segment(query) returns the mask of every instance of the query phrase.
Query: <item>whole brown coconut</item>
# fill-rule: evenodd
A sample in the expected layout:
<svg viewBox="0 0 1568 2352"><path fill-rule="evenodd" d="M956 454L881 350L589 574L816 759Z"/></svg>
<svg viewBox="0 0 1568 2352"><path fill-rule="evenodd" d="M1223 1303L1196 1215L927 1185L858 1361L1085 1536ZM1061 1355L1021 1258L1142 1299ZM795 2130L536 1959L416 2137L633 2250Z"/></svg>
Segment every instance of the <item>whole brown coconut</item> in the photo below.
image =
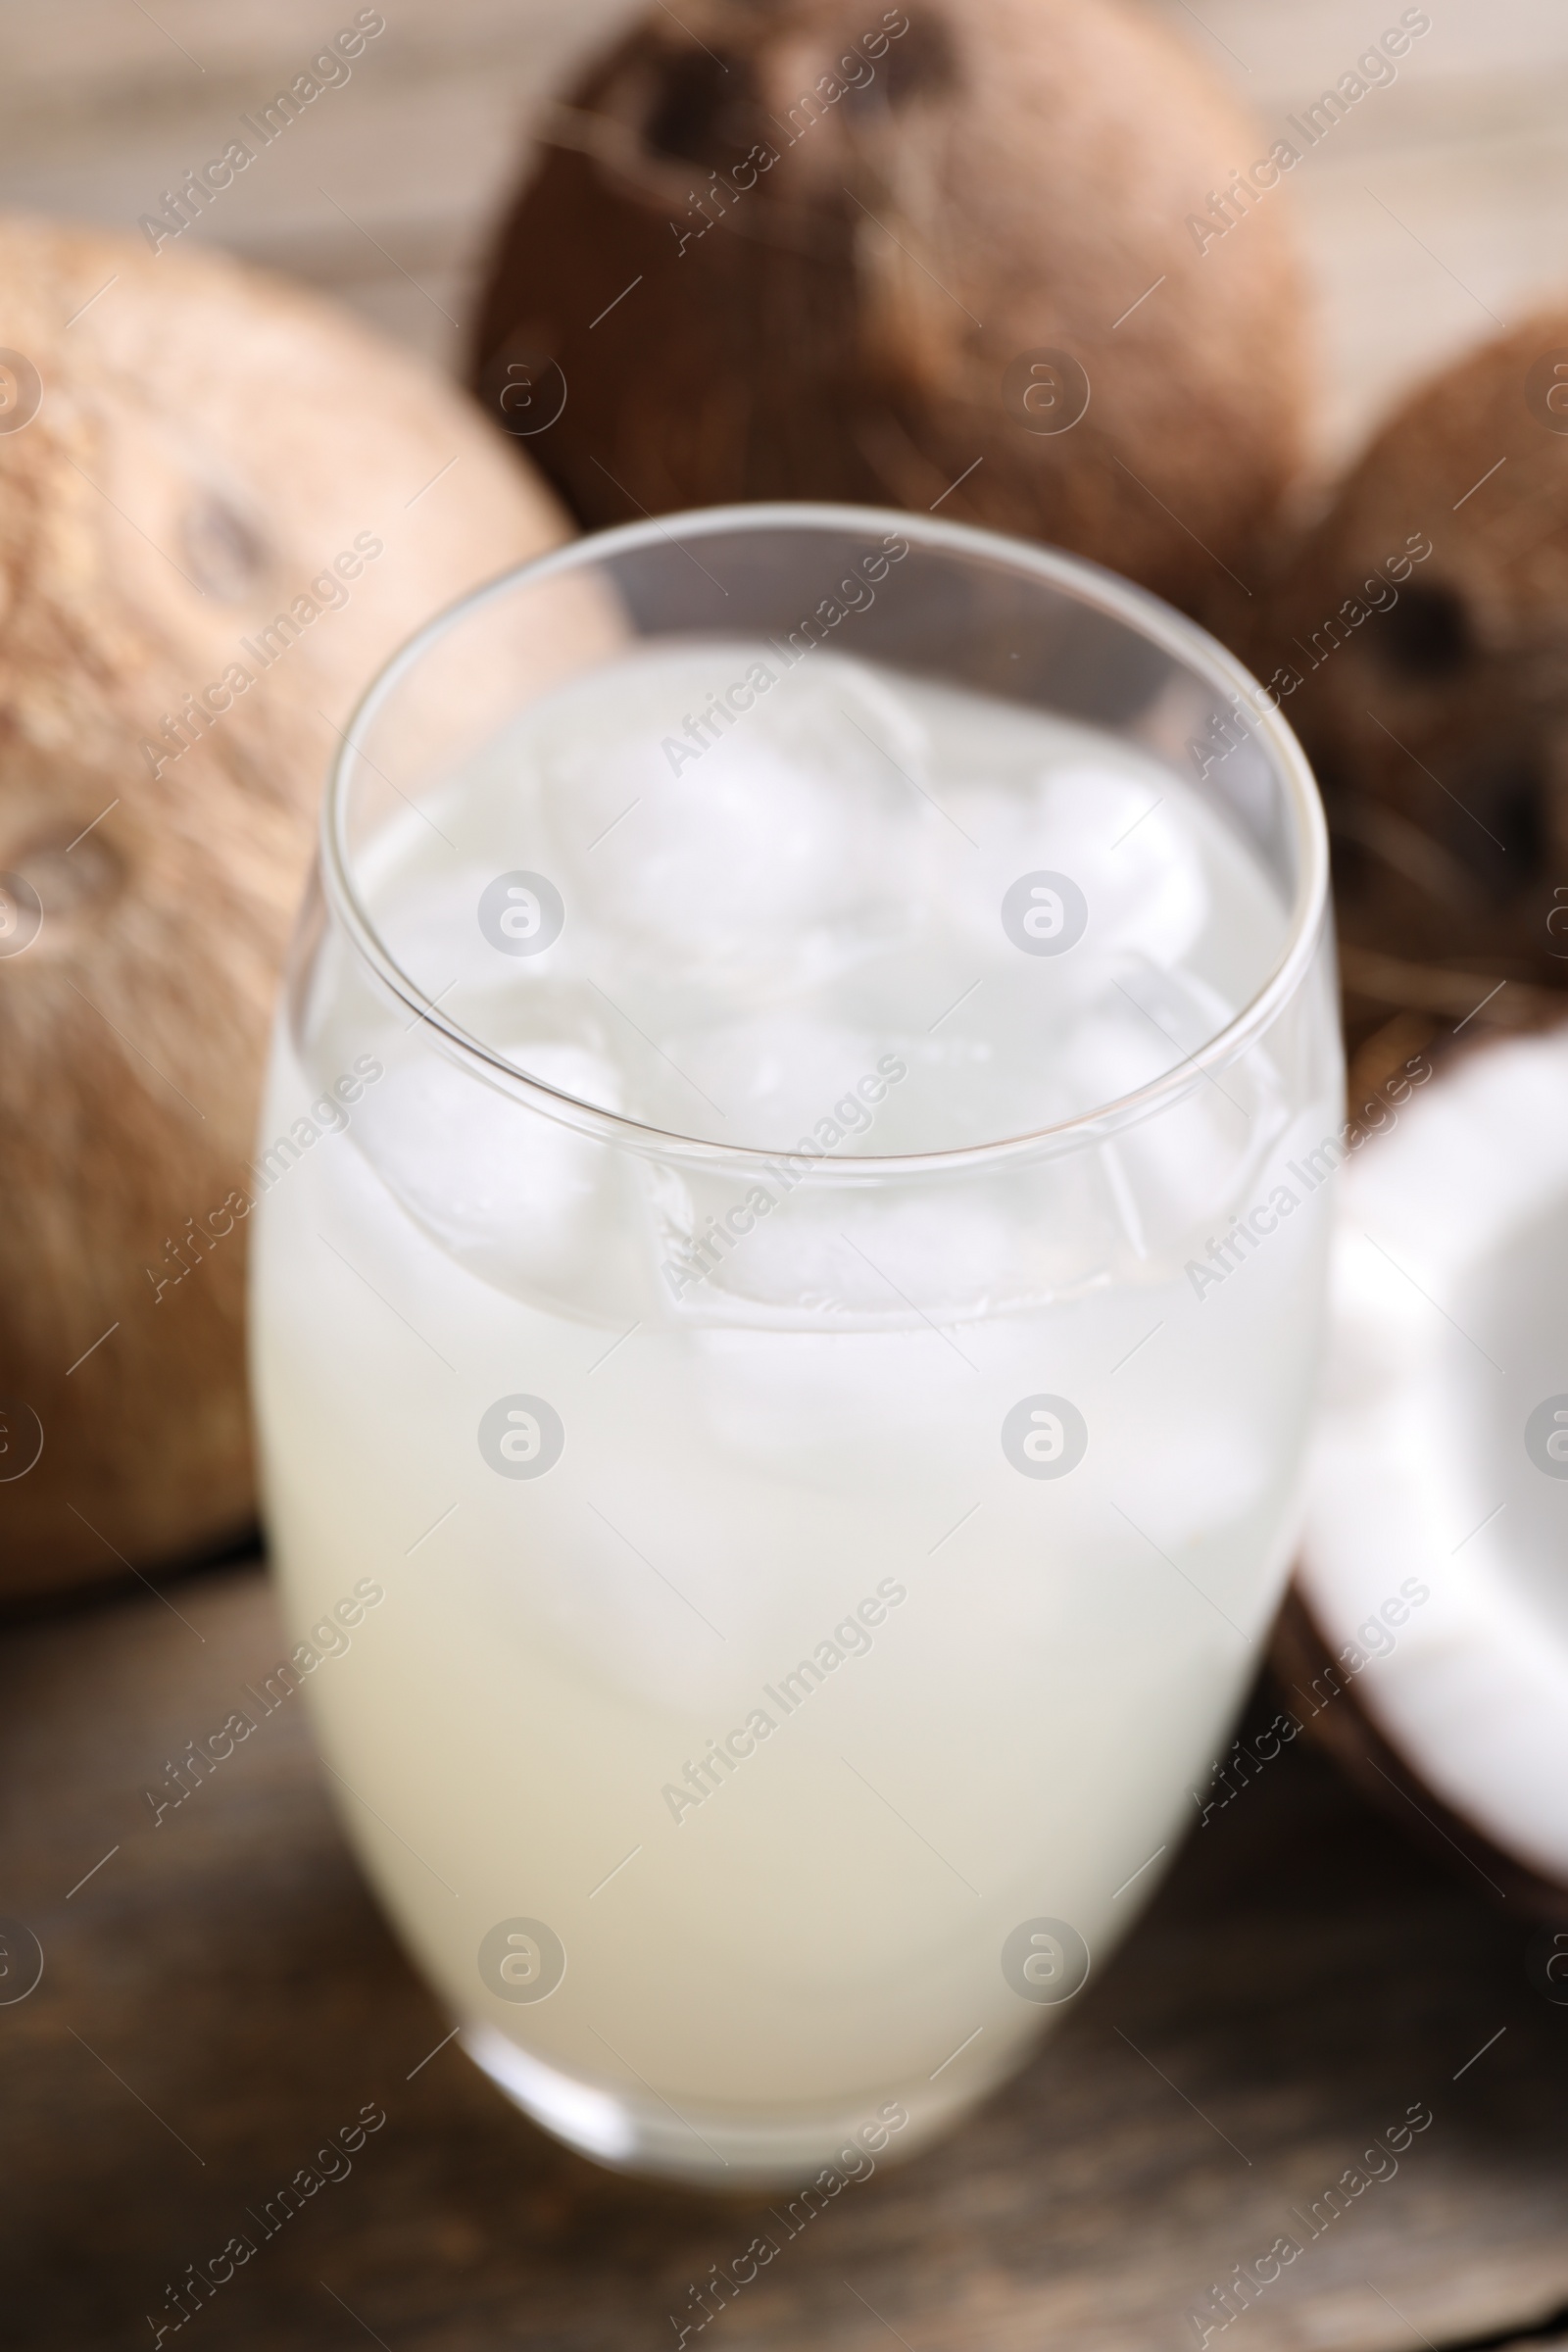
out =
<svg viewBox="0 0 1568 2352"><path fill-rule="evenodd" d="M1378 434L1313 536L1287 566L1245 651L1275 690L1318 769L1335 838L1336 885L1352 1037L1407 1007L1400 1051L1409 1052L1423 1014L1437 1034L1453 1028L1499 980L1486 1022L1526 1023L1563 1007L1554 995L1568 975L1568 310L1544 316L1483 348L1420 389Z"/></svg>
<svg viewBox="0 0 1568 2352"><path fill-rule="evenodd" d="M715 502L787 498L893 504L1046 539L1102 561L1194 610L1232 572L1249 581L1259 537L1298 466L1303 416L1302 295L1269 144L1177 40L1122 0L921 0L884 10L873 0L694 0L678 14L659 8L543 120L544 152L502 230L472 345L475 387L549 473L585 526ZM1271 192L1234 197L1223 236L1207 206L1260 157Z"/></svg>
<svg viewBox="0 0 1568 2352"><path fill-rule="evenodd" d="M245 1210L267 1028L330 752L372 671L435 608L562 536L561 518L469 406L403 355L318 302L231 264L33 221L0 220L0 1592L10 1595L209 1547L245 1524L254 1510L242 1352Z"/></svg>

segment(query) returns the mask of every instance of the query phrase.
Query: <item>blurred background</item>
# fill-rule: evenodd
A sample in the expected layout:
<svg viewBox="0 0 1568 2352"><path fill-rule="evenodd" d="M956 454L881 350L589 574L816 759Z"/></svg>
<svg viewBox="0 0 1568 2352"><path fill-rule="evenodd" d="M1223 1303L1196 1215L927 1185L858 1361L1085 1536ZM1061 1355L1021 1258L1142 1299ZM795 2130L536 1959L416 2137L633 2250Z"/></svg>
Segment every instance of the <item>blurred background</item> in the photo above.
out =
<svg viewBox="0 0 1568 2352"><path fill-rule="evenodd" d="M1338 462L1406 385L1562 289L1568 249L1568 14L1553 0L1441 0L1392 86L1375 92L1294 175L1290 186L1321 300L1323 455ZM570 9L530 0L399 0L348 84L318 105L189 232L330 292L400 340L457 368L490 225L516 177L518 143L546 91L641 12L625 0L577 0ZM262 102L321 39L325 21L310 0L233 0L220 11L202 0L74 0L24 7L13 0L2 10L7 61L0 200L129 230L181 172L221 147L239 112ZM1398 10L1338 0L1148 0L1270 125L1333 84Z"/></svg>

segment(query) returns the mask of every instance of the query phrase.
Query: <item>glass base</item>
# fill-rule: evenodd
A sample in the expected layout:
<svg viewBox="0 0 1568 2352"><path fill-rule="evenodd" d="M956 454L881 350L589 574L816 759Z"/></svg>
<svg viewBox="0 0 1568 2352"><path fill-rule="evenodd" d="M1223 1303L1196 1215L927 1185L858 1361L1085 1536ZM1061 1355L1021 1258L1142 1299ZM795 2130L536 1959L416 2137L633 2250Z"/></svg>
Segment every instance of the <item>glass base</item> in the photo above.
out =
<svg viewBox="0 0 1568 2352"><path fill-rule="evenodd" d="M988 2093L993 2080L966 2081L938 2094L928 2082L918 2092L907 2086L844 2107L769 2120L738 2122L733 2113L688 2105L680 2115L654 2095L634 2100L589 2085L541 2063L488 2024L463 2025L460 2042L472 2061L533 2121L577 2152L608 2168L723 2193L801 2187L828 2167L847 2179L911 2156L948 2130ZM901 2109L907 2120L900 2127L878 2121L877 2109L885 2104ZM860 2136L869 2126L888 2134L881 2149L867 2150Z"/></svg>

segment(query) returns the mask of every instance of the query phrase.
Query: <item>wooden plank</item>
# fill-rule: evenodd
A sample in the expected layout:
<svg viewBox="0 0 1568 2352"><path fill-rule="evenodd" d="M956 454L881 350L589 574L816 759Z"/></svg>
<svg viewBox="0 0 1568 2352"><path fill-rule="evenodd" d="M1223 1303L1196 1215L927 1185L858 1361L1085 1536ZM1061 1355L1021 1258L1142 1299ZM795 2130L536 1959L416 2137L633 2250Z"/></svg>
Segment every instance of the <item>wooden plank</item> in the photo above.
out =
<svg viewBox="0 0 1568 2352"><path fill-rule="evenodd" d="M298 1697L287 1701L158 1828L145 1794L189 1740L215 1730L284 1650L264 1578L241 1569L14 1632L0 1663L1 1907L32 1928L46 1956L38 1989L0 2011L7 2352L104 2352L146 2341L169 2285L247 2230L258 2251L188 2327L227 2352L340 2352L368 2328L396 2352L478 2352L504 2342L557 2352L673 2344L694 2286L768 2232L779 2254L710 2325L729 2352L872 2352L892 2330L914 2352L1144 2352L1198 2343L1190 2311L1285 2232L1303 2247L1228 2338L1256 2352L1388 2352L1528 2325L1568 2304L1568 2051L1563 2015L1532 1992L1520 1964L1526 1930L1403 1844L1298 1742L1195 1833L1148 1917L1025 2075L942 2149L855 2184L793 2239L760 2202L691 2197L617 2180L560 2150L514 2113L444 2036L449 2025L398 1955L337 1836ZM368 2101L388 2116L341 2180L267 2240L247 2219ZM1434 2115L1390 2177L1311 2236L1312 2204L1412 2102Z"/></svg>

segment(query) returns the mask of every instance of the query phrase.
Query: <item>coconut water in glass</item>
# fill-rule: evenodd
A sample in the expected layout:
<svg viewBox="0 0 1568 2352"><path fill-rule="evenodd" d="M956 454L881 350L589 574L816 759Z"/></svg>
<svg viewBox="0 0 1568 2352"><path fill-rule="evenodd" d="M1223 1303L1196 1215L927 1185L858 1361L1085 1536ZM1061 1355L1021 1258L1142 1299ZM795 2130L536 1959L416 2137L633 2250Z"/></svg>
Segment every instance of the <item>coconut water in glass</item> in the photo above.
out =
<svg viewBox="0 0 1568 2352"><path fill-rule="evenodd" d="M333 1801L394 1926L482 2068L553 2132L605 2163L726 2187L804 2179L853 2144L907 2154L983 2098L1079 1997L1166 1867L1250 1676L1293 1555L1323 1310L1326 1208L1289 1170L1344 1115L1321 814L1304 760L1262 689L1196 626L1109 574L1047 550L895 514L793 506L713 511L591 537L487 588L426 629L368 694L338 763L274 1050L258 1165L252 1325L269 1527Z"/></svg>

